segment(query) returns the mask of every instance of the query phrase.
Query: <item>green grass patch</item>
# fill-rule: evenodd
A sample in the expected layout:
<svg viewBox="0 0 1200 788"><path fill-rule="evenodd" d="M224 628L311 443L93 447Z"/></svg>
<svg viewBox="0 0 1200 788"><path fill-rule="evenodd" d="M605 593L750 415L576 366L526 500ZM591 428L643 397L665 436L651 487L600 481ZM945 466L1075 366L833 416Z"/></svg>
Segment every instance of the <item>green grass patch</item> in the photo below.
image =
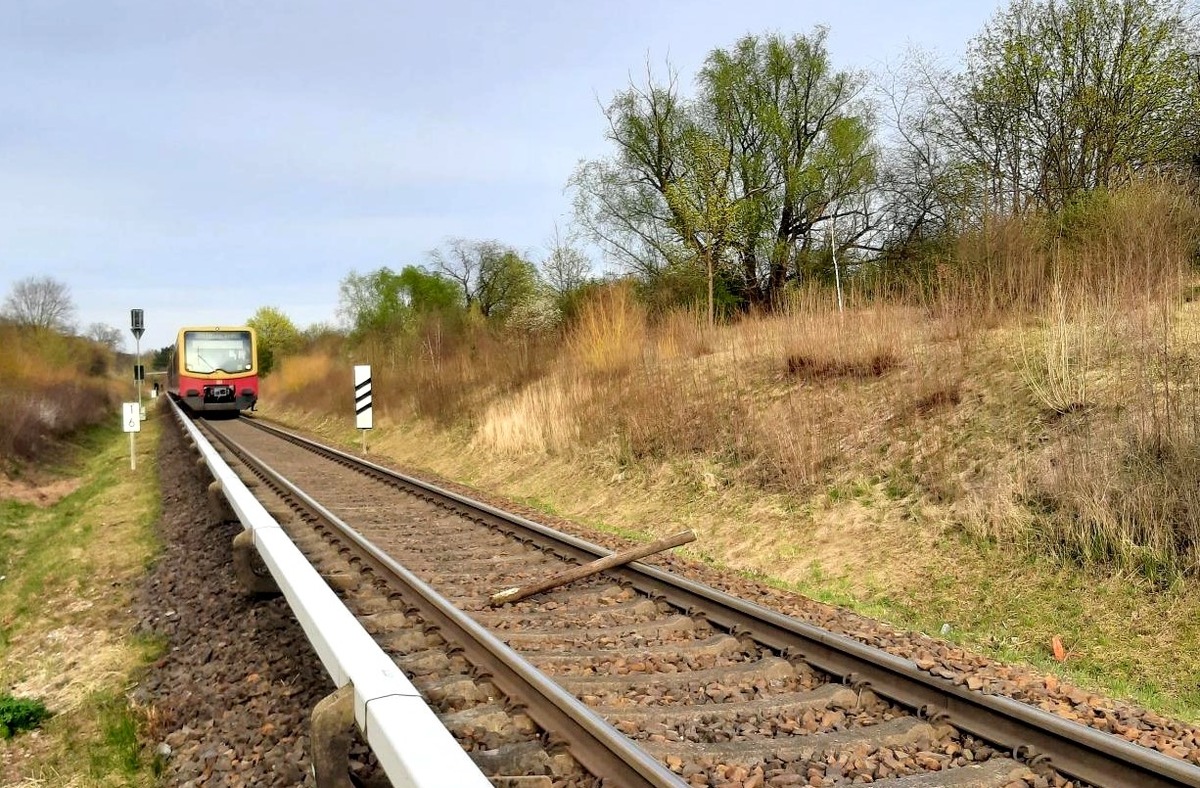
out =
<svg viewBox="0 0 1200 788"><path fill-rule="evenodd" d="M41 735L12 739L0 768L0 785L17 778L84 786L151 786L162 766L143 752L137 710L127 703L124 692L142 669L167 647L162 639L133 636L127 611L138 582L160 549L153 526L160 513L161 502L154 450L159 434L158 414L151 416L137 437L138 468L129 469L129 437L120 430L117 414L107 423L72 435L69 455L58 455L57 465L27 475L42 480L50 502L43 506L6 501L0 502L0 611L0 684L18 696L35 698L52 717L40 719ZM13 716L23 722L36 712L35 706L13 706ZM0 702L0 724L12 728L4 718L4 704Z"/></svg>
<svg viewBox="0 0 1200 788"><path fill-rule="evenodd" d="M561 516L561 512L552 502L540 497L534 496L527 496L519 501L531 508L552 516Z"/></svg>
<svg viewBox="0 0 1200 788"><path fill-rule="evenodd" d="M1137 576L1116 576L1083 570L1051 557L1031 557L1018 551L996 548L976 555L964 554L955 565L909 589L909 604L884 616L896 624L936 634L943 622L952 625L946 638L1004 661L1021 662L1107 696L1126 699L1168 715L1192 722L1200 721L1200 663L1197 659L1200 627L1192 613L1198 585L1187 581L1166 591ZM1061 663L1052 657L1052 638L1060 637L1068 653ZM858 608L862 599L849 605Z"/></svg>
<svg viewBox="0 0 1200 788"><path fill-rule="evenodd" d="M1049 559L1033 559L996 548L976 557L960 556L959 563L944 573L925 577L920 585L901 594L856 591L847 578L830 572L814 561L803 578L790 583L755 572L741 572L744 576L903 628L928 633L1006 662L1021 663L1107 696L1126 699L1169 716L1195 723L1200 721L1200 669L1192 655L1197 653L1200 628L1186 615L1197 588L1180 587L1165 593L1138 579L1091 575ZM1052 656L1051 639L1057 634L1068 648L1067 659L1061 663ZM1137 642L1159 644L1155 649L1136 650Z"/></svg>
<svg viewBox="0 0 1200 788"><path fill-rule="evenodd" d="M141 745L138 737L139 725L137 717L122 696L108 693L99 693L90 701L96 710L101 735L90 746L88 756L90 774L95 777L117 774L127 776L134 776L144 768Z"/></svg>
<svg viewBox="0 0 1200 788"><path fill-rule="evenodd" d="M13 517L4 519L9 525L0 532L0 542L8 546L0 556L0 573L7 577L0 589L0 608L4 608L11 632L15 633L32 619L42 616L46 595L81 586L82 582L96 571L95 553L85 548L96 536L97 520L84 514L93 509L98 497L119 483L118 476L110 463L97 461L106 456L103 446L121 434L115 427L93 427L80 437L77 456L92 456L96 458L84 468L77 468L76 473L82 472L83 484L49 508L5 502ZM65 473L67 468L58 468L55 473Z"/></svg>
<svg viewBox="0 0 1200 788"><path fill-rule="evenodd" d="M591 520L585 522L585 524L599 531L615 535L636 543L651 541L656 537L653 534L645 530L638 528L632 528L612 525L600 520Z"/></svg>

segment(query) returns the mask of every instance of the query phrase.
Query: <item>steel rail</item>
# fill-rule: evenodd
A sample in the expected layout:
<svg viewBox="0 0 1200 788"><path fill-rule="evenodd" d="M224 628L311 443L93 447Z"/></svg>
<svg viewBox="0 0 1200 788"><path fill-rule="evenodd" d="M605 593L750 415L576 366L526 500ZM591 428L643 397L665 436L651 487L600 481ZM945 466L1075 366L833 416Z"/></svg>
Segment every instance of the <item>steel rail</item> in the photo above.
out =
<svg viewBox="0 0 1200 788"><path fill-rule="evenodd" d="M334 685L352 691L353 720L395 788L452 784L477 788L491 784L441 722L423 697L389 656L379 647L258 500L240 480L207 436L213 434L188 421L173 400L170 404L186 435L212 474L246 533L253 535L253 543ZM331 773L340 765L328 763Z"/></svg>
<svg viewBox="0 0 1200 788"><path fill-rule="evenodd" d="M836 634L700 583L636 562L609 572L648 593L660 596L688 613L697 613L734 634L746 634L765 645L797 657L856 686L868 687L875 693L916 711L928 719L941 720L1012 752L1014 756L1034 766L1045 765L1071 777L1101 788L1172 788L1200 786L1200 767L1007 697L974 691L922 671L913 662L842 635ZM501 530L522 532L553 541L561 556L588 562L613 552L543 525L255 419L247 419L257 427L300 445L406 486L417 495L474 511Z"/></svg>
<svg viewBox="0 0 1200 788"><path fill-rule="evenodd" d="M453 604L252 453L218 430L218 438L267 484L283 495L294 499L313 516L351 542L366 555L375 570L397 583L406 602L414 607L423 618L437 626L447 641L461 648L466 658L479 670L490 671L489 678L502 692L524 707L525 712L557 741L566 744L572 756L593 775L613 780L616 785L661 788L683 788L688 785L657 760Z"/></svg>

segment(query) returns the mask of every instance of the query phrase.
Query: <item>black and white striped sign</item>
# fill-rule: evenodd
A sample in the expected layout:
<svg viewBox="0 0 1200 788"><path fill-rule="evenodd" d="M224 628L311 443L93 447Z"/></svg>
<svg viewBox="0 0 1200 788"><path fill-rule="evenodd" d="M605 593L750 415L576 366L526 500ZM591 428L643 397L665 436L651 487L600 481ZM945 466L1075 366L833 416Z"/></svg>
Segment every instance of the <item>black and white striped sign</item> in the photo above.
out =
<svg viewBox="0 0 1200 788"><path fill-rule="evenodd" d="M373 425L373 410L372 385L370 365L354 365L356 427L360 429L371 429Z"/></svg>

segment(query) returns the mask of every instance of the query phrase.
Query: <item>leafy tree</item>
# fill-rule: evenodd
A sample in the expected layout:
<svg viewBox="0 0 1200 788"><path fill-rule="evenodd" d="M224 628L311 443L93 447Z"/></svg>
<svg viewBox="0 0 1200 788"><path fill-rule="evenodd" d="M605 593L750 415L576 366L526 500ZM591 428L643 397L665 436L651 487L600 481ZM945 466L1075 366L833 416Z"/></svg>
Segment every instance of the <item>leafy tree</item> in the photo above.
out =
<svg viewBox="0 0 1200 788"><path fill-rule="evenodd" d="M468 309L475 308L485 318L503 321L519 304L535 295L539 281L537 269L514 250L495 241L469 241L465 239L450 239L444 248L430 252L430 259L437 272L457 284Z"/></svg>
<svg viewBox="0 0 1200 788"><path fill-rule="evenodd" d="M399 278L401 294L410 310L417 314L439 313L448 314L456 312L463 307L456 284L438 273L432 273L415 266L406 266L401 272Z"/></svg>
<svg viewBox="0 0 1200 788"><path fill-rule="evenodd" d="M352 271L340 282L339 314L348 321L355 333L360 335L367 332L389 333L400 329L406 305L401 298L399 277L389 268L385 267L367 274L362 274Z"/></svg>
<svg viewBox="0 0 1200 788"><path fill-rule="evenodd" d="M171 355L174 349L174 344L152 351L151 368L157 371L165 370L169 367Z"/></svg>
<svg viewBox="0 0 1200 788"><path fill-rule="evenodd" d="M688 260L703 269L711 291L717 278L735 281L743 300L771 305L787 283L810 274L802 268L829 223L837 220L843 245L854 246L871 228L865 195L875 179L878 152L873 142L871 109L862 96L865 77L832 68L825 46L827 31L819 27L807 36L745 36L728 50L713 50L698 77L698 98L688 102L679 96L675 79L641 88L634 86L616 96L605 112L616 153L610 159L583 163L572 178L579 221L608 254L634 263L647 276Z"/></svg>
<svg viewBox="0 0 1200 788"><path fill-rule="evenodd" d="M73 318L75 307L66 284L47 276L37 277L26 277L17 281L0 309L0 315L18 325L39 329L52 330L62 333L72 333L74 327Z"/></svg>
<svg viewBox="0 0 1200 788"><path fill-rule="evenodd" d="M456 282L438 273L425 271L415 266L407 266L398 274L386 267L364 275L352 272L341 282L339 312L351 325L356 334L374 333L386 335L399 333L408 328L414 315L435 312L453 313L463 307Z"/></svg>
<svg viewBox="0 0 1200 788"><path fill-rule="evenodd" d="M873 110L862 96L866 81L864 75L833 69L826 47L827 29L819 27L807 36L745 36L730 50L714 50L701 73L702 101L714 118L711 122L729 151L736 193L742 202L743 234L736 246L747 296L753 302L770 303L780 295L786 283L806 276L801 264L821 242L829 225L836 221L842 244L849 249L872 227L864 196L874 183L878 153L872 136Z"/></svg>
<svg viewBox="0 0 1200 788"><path fill-rule="evenodd" d="M714 290L719 264L744 228L740 217L749 202L734 197L733 182L734 175L730 153L710 134L698 127L691 127L684 132L680 141L687 167L665 189L664 195L684 244L701 263L706 282L708 323L711 328L715 321Z"/></svg>
<svg viewBox="0 0 1200 788"><path fill-rule="evenodd" d="M251 318L247 320L247 325L254 329L257 336L259 369L262 374L269 374L274 367L277 360L295 351L301 343L301 336L291 319L279 309L271 306L265 306L259 308Z"/></svg>
<svg viewBox="0 0 1200 788"><path fill-rule="evenodd" d="M1200 86L1194 65L1196 24L1184 0L1014 0L971 42L965 72L947 89L939 89L947 127L944 138L986 183L989 209L1018 213L1033 207L1060 209L1082 192L1118 184L1137 171L1187 166L1195 152L1200 120Z"/></svg>

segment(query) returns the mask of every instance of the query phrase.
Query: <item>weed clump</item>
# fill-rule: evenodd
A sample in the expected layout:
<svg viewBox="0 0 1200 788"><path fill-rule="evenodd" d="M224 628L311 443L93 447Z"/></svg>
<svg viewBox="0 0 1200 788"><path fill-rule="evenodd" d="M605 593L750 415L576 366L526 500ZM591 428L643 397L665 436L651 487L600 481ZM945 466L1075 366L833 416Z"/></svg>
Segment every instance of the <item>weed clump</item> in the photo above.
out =
<svg viewBox="0 0 1200 788"><path fill-rule="evenodd" d="M0 739L9 739L21 732L39 727L42 722L50 716L50 712L42 701L32 698L18 698L8 694L1 694L0 699Z"/></svg>

